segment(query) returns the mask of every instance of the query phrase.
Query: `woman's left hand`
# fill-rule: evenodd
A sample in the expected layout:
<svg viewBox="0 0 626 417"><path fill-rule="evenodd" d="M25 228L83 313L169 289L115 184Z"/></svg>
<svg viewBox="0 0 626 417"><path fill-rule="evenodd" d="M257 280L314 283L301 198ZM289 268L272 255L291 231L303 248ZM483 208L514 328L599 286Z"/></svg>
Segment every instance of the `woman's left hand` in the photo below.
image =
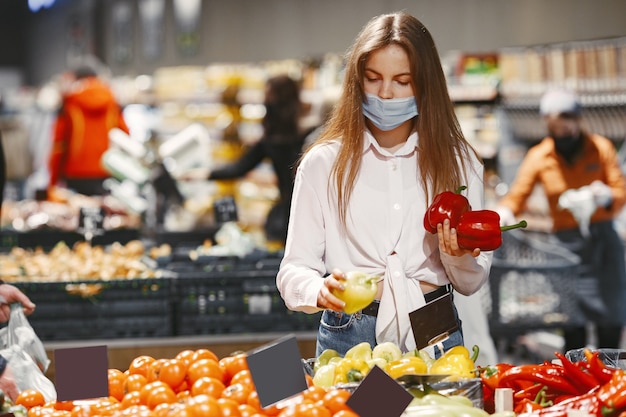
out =
<svg viewBox="0 0 626 417"><path fill-rule="evenodd" d="M453 256L462 256L465 254L469 254L474 257L479 256L480 252L479 247L471 250L461 248L458 243L456 229L450 227L450 222L447 218L444 222L437 225L437 232L440 251Z"/></svg>

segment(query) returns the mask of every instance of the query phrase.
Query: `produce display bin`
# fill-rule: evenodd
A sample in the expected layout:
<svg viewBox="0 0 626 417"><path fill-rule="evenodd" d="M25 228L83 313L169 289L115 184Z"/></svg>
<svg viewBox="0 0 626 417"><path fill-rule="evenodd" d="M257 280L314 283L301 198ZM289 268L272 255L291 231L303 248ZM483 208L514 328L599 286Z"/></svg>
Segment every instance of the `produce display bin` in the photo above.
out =
<svg viewBox="0 0 626 417"><path fill-rule="evenodd" d="M97 280L62 282L26 282L14 283L38 306L28 319L37 335L44 341L146 337L163 337L172 336L172 313L171 290L172 278Z"/></svg>
<svg viewBox="0 0 626 417"><path fill-rule="evenodd" d="M512 230L504 233L502 246L495 251L489 278L487 307L491 332L495 335L516 335L528 330L535 330L543 328L559 328L583 324L584 320L576 294L576 277L580 260L578 256L567 250L556 245L529 235L525 232Z"/></svg>
<svg viewBox="0 0 626 417"><path fill-rule="evenodd" d="M216 257L206 258L194 263L184 262L170 264L168 269L178 274L175 280L175 314L174 333L178 335L285 331L318 329L319 316L290 311L286 307L276 287L275 279L280 261L279 257L269 254L264 257Z"/></svg>
<svg viewBox="0 0 626 417"><path fill-rule="evenodd" d="M0 251L6 252L10 251L12 247L31 248L40 247L44 249L49 249L53 247L58 243L62 241L71 246L77 242L85 241L84 235L74 231L68 231L49 229L42 229L25 232L20 232L8 230L4 230L0 232ZM108 230L99 235L95 235L91 241L93 245L109 245L116 242L125 244L132 240L136 240L140 239L140 231L137 229L120 229L116 230Z"/></svg>

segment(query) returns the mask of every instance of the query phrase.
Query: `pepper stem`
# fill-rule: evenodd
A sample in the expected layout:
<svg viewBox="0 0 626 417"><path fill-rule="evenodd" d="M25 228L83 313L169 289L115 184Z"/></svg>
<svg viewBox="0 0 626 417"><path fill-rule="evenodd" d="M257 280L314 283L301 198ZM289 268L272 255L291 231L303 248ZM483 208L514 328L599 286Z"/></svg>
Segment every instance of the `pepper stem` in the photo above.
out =
<svg viewBox="0 0 626 417"><path fill-rule="evenodd" d="M472 350L471 360L474 362L478 359L479 351L480 349L478 345L473 345Z"/></svg>
<svg viewBox="0 0 626 417"><path fill-rule="evenodd" d="M523 228L527 227L527 222L524 220L523 220L518 223L512 225L502 226L500 228L501 231L506 231L518 228Z"/></svg>
<svg viewBox="0 0 626 417"><path fill-rule="evenodd" d="M455 194L460 194L463 190L467 189L467 186L464 185L459 187L455 190Z"/></svg>

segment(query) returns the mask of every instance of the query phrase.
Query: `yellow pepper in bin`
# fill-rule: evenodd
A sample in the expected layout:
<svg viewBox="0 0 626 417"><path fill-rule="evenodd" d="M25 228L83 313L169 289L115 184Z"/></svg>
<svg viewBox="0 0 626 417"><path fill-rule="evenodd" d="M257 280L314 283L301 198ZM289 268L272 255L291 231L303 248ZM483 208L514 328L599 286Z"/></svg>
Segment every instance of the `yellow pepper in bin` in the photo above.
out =
<svg viewBox="0 0 626 417"><path fill-rule="evenodd" d="M351 358L358 359L366 361L372 359L373 350L369 342L362 342L352 347L345 353L344 358Z"/></svg>
<svg viewBox="0 0 626 417"><path fill-rule="evenodd" d="M426 374L428 370L425 361L421 358L417 356L407 356L391 362L386 366L385 370L388 375L395 379L402 376L407 375L413 375Z"/></svg>
<svg viewBox="0 0 626 417"><path fill-rule="evenodd" d="M473 352L471 356L468 349L462 346L456 346L447 351L433 363L429 370L429 374L442 374L451 375L464 378L473 378L476 376L475 371L476 370L475 361L478 355L479 347L475 345L473 348Z"/></svg>
<svg viewBox="0 0 626 417"><path fill-rule="evenodd" d="M345 358L345 357L336 363L334 376L333 385L349 383L350 382L359 382L366 376L370 368L365 360L354 358Z"/></svg>

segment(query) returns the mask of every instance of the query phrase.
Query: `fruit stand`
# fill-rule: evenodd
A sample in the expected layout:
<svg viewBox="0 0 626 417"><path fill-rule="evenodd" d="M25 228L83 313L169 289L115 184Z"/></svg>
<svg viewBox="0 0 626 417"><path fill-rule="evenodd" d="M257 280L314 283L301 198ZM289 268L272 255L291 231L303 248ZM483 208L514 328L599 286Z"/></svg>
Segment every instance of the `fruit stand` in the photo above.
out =
<svg viewBox="0 0 626 417"><path fill-rule="evenodd" d="M555 353L554 359L540 364L521 364L500 363L478 368L473 362L478 346L471 352L462 347L452 348L435 360L423 351L403 352L393 344L387 343L373 347L363 343L356 345L342 356L328 350L318 357L302 361L302 376L306 381L306 389L269 406L262 407L255 385L255 375L248 366L246 352L233 352L222 355L218 345L191 346L184 348L173 347L169 352L156 353L141 348L124 368L109 367L107 374L109 396L81 401L47 401L34 389L25 390L14 400L7 399L5 407L18 406L30 416L144 416L149 417L172 416L267 416L292 417L296 416L367 417L375 414L354 411L370 404L361 398L355 400L362 384L366 383L374 366L385 372L386 377L410 394L410 400L401 417L443 416L520 417L543 416L621 416L626 407L626 373L622 367L624 352L582 349L565 354ZM374 398L379 411L385 398ZM259 338L255 346L265 342Z"/></svg>

